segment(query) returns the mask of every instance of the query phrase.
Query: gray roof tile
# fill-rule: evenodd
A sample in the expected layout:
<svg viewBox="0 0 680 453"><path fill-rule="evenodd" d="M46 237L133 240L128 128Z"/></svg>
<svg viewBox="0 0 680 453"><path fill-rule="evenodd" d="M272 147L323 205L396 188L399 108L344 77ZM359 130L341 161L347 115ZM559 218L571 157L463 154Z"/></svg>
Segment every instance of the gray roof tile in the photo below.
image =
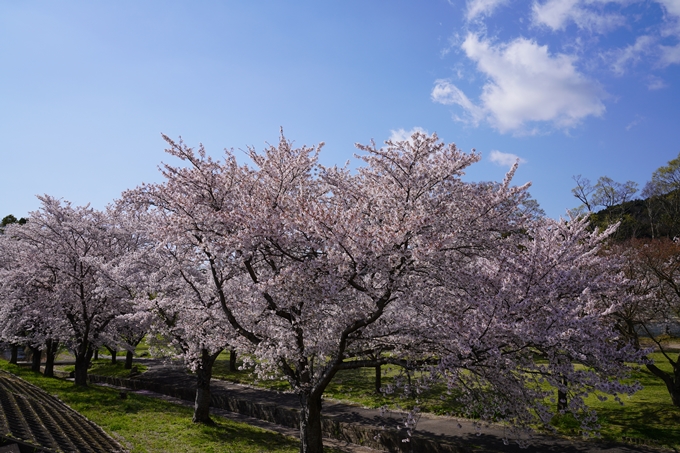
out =
<svg viewBox="0 0 680 453"><path fill-rule="evenodd" d="M117 452L125 452L124 448L108 435L98 426L67 406L57 398L11 374L0 370L0 437L15 440L24 445L35 447L46 452L110 453Z"/></svg>

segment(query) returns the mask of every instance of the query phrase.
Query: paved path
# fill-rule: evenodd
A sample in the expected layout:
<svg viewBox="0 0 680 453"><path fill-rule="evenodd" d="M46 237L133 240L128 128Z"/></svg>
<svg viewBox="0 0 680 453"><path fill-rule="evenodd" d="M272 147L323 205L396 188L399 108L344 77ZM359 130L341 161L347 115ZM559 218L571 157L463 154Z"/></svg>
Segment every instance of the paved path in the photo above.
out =
<svg viewBox="0 0 680 453"><path fill-rule="evenodd" d="M522 449L516 444L505 445L503 441L505 431L502 425L490 425L479 428L468 420L424 414L417 425L417 432L422 435L464 445L473 452L512 452L541 453L545 452L576 453L645 453L669 451L653 447L567 439L537 434L531 435L529 448ZM398 413L383 414L378 410L352 406L324 399L323 411L324 417L332 417L338 421L378 427L396 428L403 416ZM211 390L217 394L223 392L256 402L274 403L280 406L299 409L298 400L294 394L270 391L213 379ZM163 363L157 360L136 360L148 366L148 371L136 378L167 384L194 387L196 378L189 374L180 366ZM297 430L282 427L226 411L214 411L216 415L225 416L293 436L298 436ZM368 452L376 450L329 441L324 442L328 445L333 444L347 451L358 452Z"/></svg>

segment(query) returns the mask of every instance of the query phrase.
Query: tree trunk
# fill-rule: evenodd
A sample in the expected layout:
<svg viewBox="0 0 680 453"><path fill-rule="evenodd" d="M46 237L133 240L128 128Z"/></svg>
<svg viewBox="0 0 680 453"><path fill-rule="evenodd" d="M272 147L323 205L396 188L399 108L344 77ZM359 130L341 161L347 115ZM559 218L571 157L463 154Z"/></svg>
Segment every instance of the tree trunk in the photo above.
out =
<svg viewBox="0 0 680 453"><path fill-rule="evenodd" d="M408 392L404 391L409 396L407 397L413 398L416 396L415 389L412 383L411 373L409 369L405 367L405 372L407 379Z"/></svg>
<svg viewBox="0 0 680 453"><path fill-rule="evenodd" d="M201 363L196 371L197 381L194 414L192 420L195 423L201 423L211 425L215 423L210 419L210 401L211 399L210 384L213 366L215 361L222 350L210 355L208 349L202 349L201 354Z"/></svg>
<svg viewBox="0 0 680 453"><path fill-rule="evenodd" d="M88 368L94 353L94 350L88 345L87 347L83 346L76 350L75 359L75 385L80 386L87 386L87 376Z"/></svg>
<svg viewBox="0 0 680 453"><path fill-rule="evenodd" d="M126 350L126 355L124 368L127 369L132 369L133 359L133 352L128 350L127 352Z"/></svg>
<svg viewBox="0 0 680 453"><path fill-rule="evenodd" d="M562 388L558 388L557 403L557 412L560 414L566 413L568 409L568 403L566 387L569 384L565 378L561 378L561 383L565 386L564 391Z"/></svg>
<svg viewBox="0 0 680 453"><path fill-rule="evenodd" d="M99 349L98 348L94 350L94 360L98 360Z"/></svg>
<svg viewBox="0 0 680 453"><path fill-rule="evenodd" d="M236 365L237 355L235 350L231 348L229 356L229 371L236 371Z"/></svg>
<svg viewBox="0 0 680 453"><path fill-rule="evenodd" d="M672 401L675 406L680 408L680 364L677 359L673 367L674 375L674 379L672 391L669 387L669 392L671 395Z"/></svg>
<svg viewBox="0 0 680 453"><path fill-rule="evenodd" d="M40 367L42 355L42 350L38 348L31 346L30 348L32 355L32 363L31 370L35 372L40 372Z"/></svg>
<svg viewBox="0 0 680 453"><path fill-rule="evenodd" d="M49 377L54 377L54 366L55 358L59 348L59 341L48 339L46 342L46 359L44 371L44 376Z"/></svg>
<svg viewBox="0 0 680 453"><path fill-rule="evenodd" d="M381 365L377 365L375 368L375 392L380 395L382 386L381 381Z"/></svg>
<svg viewBox="0 0 680 453"><path fill-rule="evenodd" d="M16 365L18 360L18 352L19 346L16 344L12 344L11 347L11 352L10 363Z"/></svg>
<svg viewBox="0 0 680 453"><path fill-rule="evenodd" d="M664 381L670 396L673 405L680 408L680 361L676 361L673 367L673 374L667 373L656 366L652 364L646 365L649 371Z"/></svg>
<svg viewBox="0 0 680 453"><path fill-rule="evenodd" d="M565 391L561 390L558 389L557 402L557 411L561 414L566 412L568 407L567 394Z"/></svg>
<svg viewBox="0 0 680 453"><path fill-rule="evenodd" d="M126 351L125 369L132 369L134 354L137 347L144 337L144 334L131 340L129 339L126 340L131 348L131 350Z"/></svg>
<svg viewBox="0 0 680 453"><path fill-rule="evenodd" d="M108 351L109 351L111 358L111 364L114 365L117 363L117 349L115 348L110 348L109 346L105 346Z"/></svg>
<svg viewBox="0 0 680 453"><path fill-rule="evenodd" d="M300 415L300 453L323 453L323 449L321 423L321 409L322 403L321 398L321 394L316 395L307 393L299 393L300 401L302 409Z"/></svg>

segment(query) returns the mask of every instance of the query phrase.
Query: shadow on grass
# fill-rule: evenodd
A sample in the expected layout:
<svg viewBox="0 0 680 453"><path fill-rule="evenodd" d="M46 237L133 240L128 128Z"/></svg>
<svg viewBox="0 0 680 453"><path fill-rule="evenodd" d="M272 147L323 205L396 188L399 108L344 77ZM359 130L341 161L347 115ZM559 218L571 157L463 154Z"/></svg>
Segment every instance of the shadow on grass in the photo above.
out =
<svg viewBox="0 0 680 453"><path fill-rule="evenodd" d="M197 428L201 434L201 438L206 442L231 443L248 443L263 451L275 451L288 448L299 449L299 442L291 438L285 436L279 433L268 432L263 430L250 432L248 436L243 436L242 430L233 424L229 424L217 419L215 426L208 426L202 425Z"/></svg>
<svg viewBox="0 0 680 453"><path fill-rule="evenodd" d="M638 402L634 405L628 405L624 408L598 408L597 413L603 427L602 434L604 438L612 440L619 440L627 438L652 440L660 445L675 446L680 445L680 412L670 404L661 405L657 403L645 402Z"/></svg>

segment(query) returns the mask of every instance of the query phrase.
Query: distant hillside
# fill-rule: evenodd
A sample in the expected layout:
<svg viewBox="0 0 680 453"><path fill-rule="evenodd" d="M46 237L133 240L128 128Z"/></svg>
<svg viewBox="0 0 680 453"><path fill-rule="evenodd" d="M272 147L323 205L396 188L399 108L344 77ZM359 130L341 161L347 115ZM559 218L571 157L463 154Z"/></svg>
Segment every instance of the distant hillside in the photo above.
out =
<svg viewBox="0 0 680 453"><path fill-rule="evenodd" d="M639 238L680 237L680 190L675 190L667 194L624 202L590 214L590 220L593 227L604 228L616 222L621 222L615 236L615 240L623 240L631 238Z"/></svg>

